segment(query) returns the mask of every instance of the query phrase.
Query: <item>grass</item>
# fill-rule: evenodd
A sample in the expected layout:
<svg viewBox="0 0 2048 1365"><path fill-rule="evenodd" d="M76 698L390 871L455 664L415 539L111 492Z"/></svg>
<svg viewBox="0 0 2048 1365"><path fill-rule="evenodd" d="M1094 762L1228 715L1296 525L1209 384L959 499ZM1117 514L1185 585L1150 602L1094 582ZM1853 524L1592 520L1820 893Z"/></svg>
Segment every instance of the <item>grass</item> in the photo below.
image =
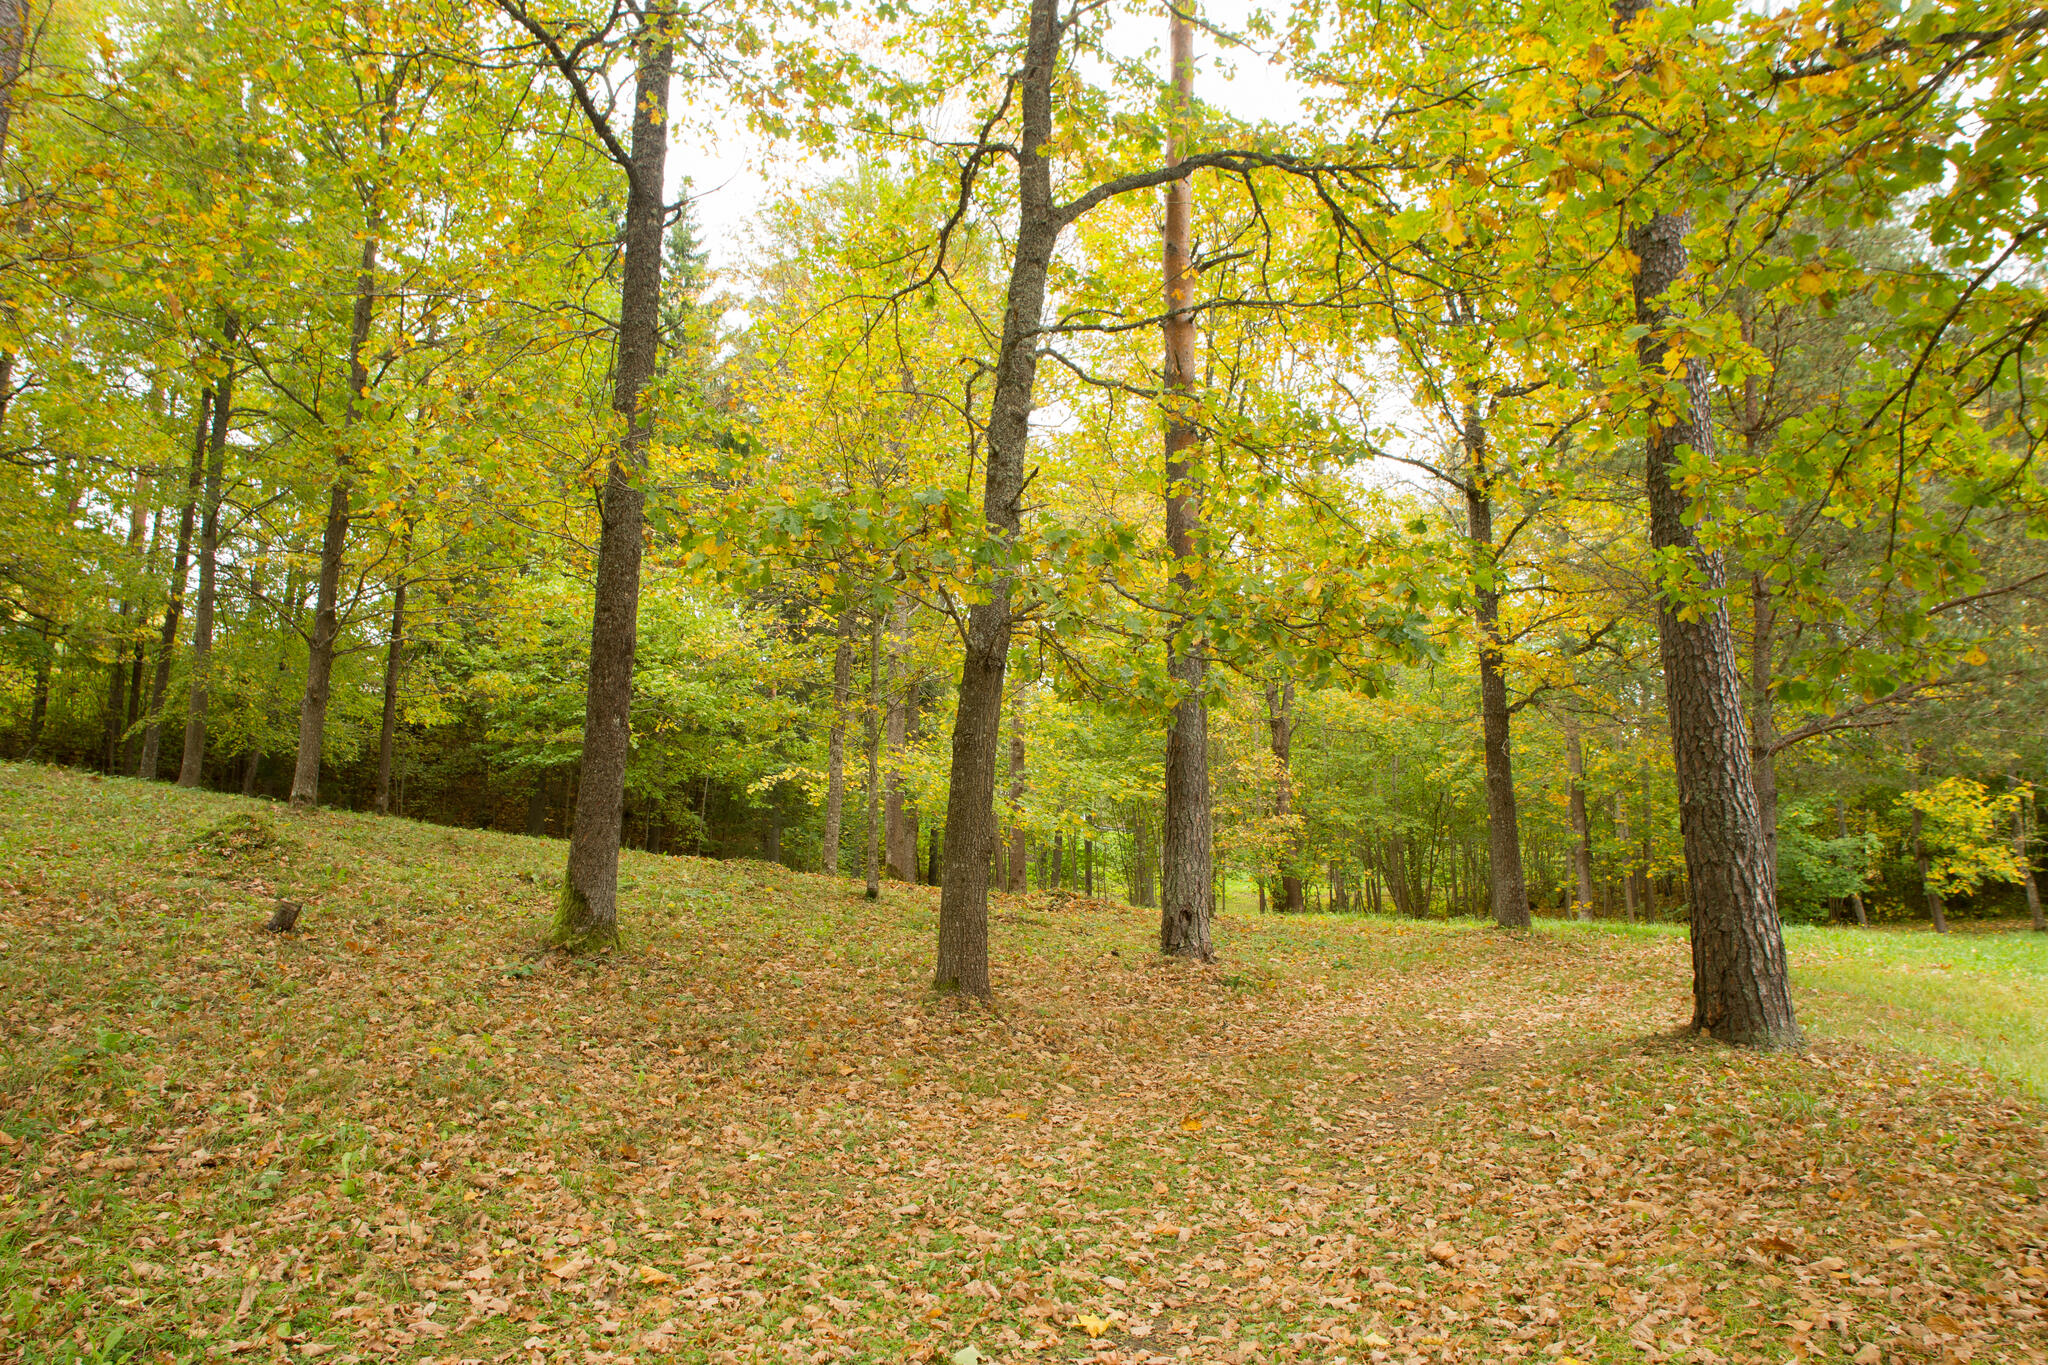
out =
<svg viewBox="0 0 2048 1365"><path fill-rule="evenodd" d="M1548 924L1519 937L1468 924L1228 915L1211 968L1160 961L1150 914L1114 904L999 898L992 915L994 1006L935 996L927 985L936 896L894 884L872 905L857 885L759 864L626 855L621 947L591 962L545 953L563 846L17 766L0 780L0 1358L24 1362L281 1358L348 1361L1140 1361L1551 1362L2036 1361L2048 1295L2047 1114L2023 1083L2036 1076L2039 958L2031 942L1804 930L1790 936L1811 1052L1757 1057L1688 1039L1685 941L1668 931ZM297 935L259 932L278 897L304 903Z"/></svg>

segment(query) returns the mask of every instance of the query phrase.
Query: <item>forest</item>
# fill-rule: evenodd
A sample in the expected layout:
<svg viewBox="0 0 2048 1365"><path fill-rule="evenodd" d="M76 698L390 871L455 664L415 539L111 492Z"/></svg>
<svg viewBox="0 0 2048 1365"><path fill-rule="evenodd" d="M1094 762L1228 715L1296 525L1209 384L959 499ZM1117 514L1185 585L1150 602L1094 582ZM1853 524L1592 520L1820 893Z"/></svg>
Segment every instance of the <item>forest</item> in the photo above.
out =
<svg viewBox="0 0 2048 1365"><path fill-rule="evenodd" d="M573 1358L1021 1359L1059 1337L1098 1360L1281 1358L1775 1360L1836 1332L1856 1365L2022 1358L2045 1288L2038 1096L2048 1077L2036 789L2048 780L2048 420L2039 332L2048 324L2048 11L2012 0L1477 0L1148 6L1123 0L0 0L0 803L0 972L10 1004L0 1117L14 1221L0 1229L0 1348L23 1362L476 1350ZM1707 1226L1628 1303L1619 1280L1661 1243L1587 1231L1615 1199L1668 1213L1680 1181L1724 1169L1742 1221L1888 1131L1969 1150L1979 1222L1928 1222L1955 1199L1927 1169L1821 1209L1952 1239L1954 1265L1901 1241L1858 1270L1844 1232ZM1002 1114L1078 1142L1045 1227L1154 1213L1111 1296L1059 1299L1066 1233L1034 1237ZM944 1224L900 1181L843 1231L821 1221L864 1123L901 1174L936 1178L952 1122L1009 1234ZM1245 1109L1297 1118L1223 1145L1208 1185L1186 1163L1217 1111L1170 1100L1180 1052ZM354 1306L255 1310L331 1271L245 1247L287 1247L286 1209L333 1234ZM1755 1138L1754 1164L1616 1176L1596 1091L1657 1159ZM1389 1211L1425 1288L1315 1260ZM1834 1300L1915 1268L1941 1311L1871 1333ZM530 1270L504 1271L514 1212L524 1188L556 1203ZM1514 1213L1578 1182L1592 1204L1526 1246ZM1445 1210L1501 1180L1493 1239L1438 1236ZM227 1241L198 1270L160 1267L172 1218ZM835 1298L790 1245L849 1240ZM173 1177L237 1188L238 1210L201 1215ZM1360 1183L1375 1140L1422 1194ZM899 1300L911 1265L984 1267Z"/></svg>

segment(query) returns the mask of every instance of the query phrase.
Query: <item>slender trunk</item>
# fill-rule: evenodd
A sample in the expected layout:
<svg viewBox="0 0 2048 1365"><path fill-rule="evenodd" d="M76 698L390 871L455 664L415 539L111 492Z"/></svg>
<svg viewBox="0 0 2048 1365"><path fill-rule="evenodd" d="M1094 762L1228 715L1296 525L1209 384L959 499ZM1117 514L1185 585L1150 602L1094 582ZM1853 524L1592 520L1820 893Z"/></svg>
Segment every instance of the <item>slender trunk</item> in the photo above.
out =
<svg viewBox="0 0 2048 1365"><path fill-rule="evenodd" d="M374 798L375 811L380 815L389 813L399 680L404 640L404 618L407 582L402 572L394 585L392 617L384 673L377 774Z"/></svg>
<svg viewBox="0 0 2048 1365"><path fill-rule="evenodd" d="M885 874L892 879L916 882L916 846L914 816L909 814L901 767L903 749L912 721L915 685L908 677L907 652L909 598L899 598L890 616L891 639L886 730L886 740L889 762L885 785L884 831Z"/></svg>
<svg viewBox="0 0 2048 1365"><path fill-rule="evenodd" d="M882 697L880 663L882 628L882 614L879 608L874 612L869 644L870 673L866 714L866 753L867 763L865 853L865 895L868 900L878 900L880 891L878 858L879 828L879 761Z"/></svg>
<svg viewBox="0 0 2048 1365"><path fill-rule="evenodd" d="M840 614L835 630L836 642L834 658L832 723L829 731L827 791L820 850L821 870L828 875L838 875L845 792L845 716L850 697L853 660L852 634L855 616L850 608Z"/></svg>
<svg viewBox="0 0 2048 1365"><path fill-rule="evenodd" d="M1063 832L1056 832L1053 839L1051 857L1050 889L1057 891L1065 886L1065 867L1067 852L1066 842Z"/></svg>
<svg viewBox="0 0 2048 1365"><path fill-rule="evenodd" d="M36 759L47 714L52 681L53 651L50 640L50 626L46 623L39 628L39 644L37 665L32 686L31 708L28 726L25 757Z"/></svg>
<svg viewBox="0 0 2048 1365"><path fill-rule="evenodd" d="M1487 433L1476 405L1467 404L1463 436L1468 468L1466 499L1474 578L1487 815L1490 905L1495 924L1508 929L1528 929L1531 915L1520 849L1519 825L1512 769L1510 722L1499 621L1500 584L1492 524L1492 487Z"/></svg>
<svg viewBox="0 0 2048 1365"><path fill-rule="evenodd" d="M536 775L527 808L524 833L532 838L545 835L549 797L547 775L543 773ZM380 807L379 814L385 813Z"/></svg>
<svg viewBox="0 0 2048 1365"><path fill-rule="evenodd" d="M931 885L938 885L941 878L941 865L942 837L939 829L935 826L930 829L926 884Z"/></svg>
<svg viewBox="0 0 2048 1365"><path fill-rule="evenodd" d="M247 797L255 796L261 759L261 751L253 748L246 757L240 790L242 796Z"/></svg>
<svg viewBox="0 0 2048 1365"><path fill-rule="evenodd" d="M1849 903L1858 925L1867 927L1868 923L1866 907L1859 890L1852 890L1849 894ZM1850 832L1847 824L1845 806L1839 798L1835 802L1840 837L1846 839ZM2029 884L2031 892L2031 876Z"/></svg>
<svg viewBox="0 0 2048 1365"><path fill-rule="evenodd" d="M1052 86L1060 37L1057 0L1031 0L1027 49L1019 86L1023 120L1018 142L1019 206L1014 253L988 425L983 511L988 528L1000 540L1012 540L1020 530L1024 467L1048 270L1063 221L1054 202L1046 150L1053 139ZM946 869L940 903L934 985L977 997L988 995L987 926L988 881L997 846L994 789L1001 707L1011 632L1012 577L1000 569L986 586L986 596L969 607L955 725L946 819Z"/></svg>
<svg viewBox="0 0 2048 1365"><path fill-rule="evenodd" d="M1593 898L1591 869L1590 828L1580 726L1576 714L1566 710L1564 722L1570 788L1568 800L1569 816L1573 834L1571 857L1575 877L1574 918L1583 922L1592 919Z"/></svg>
<svg viewBox="0 0 2048 1365"><path fill-rule="evenodd" d="M201 784L206 750L209 677L215 613L218 548L226 444L231 421L233 375L231 369L220 377L214 398L204 490L199 549L199 582L195 608L186 722L178 786L194 789ZM236 328L231 318L223 328L225 342L232 345Z"/></svg>
<svg viewBox="0 0 2048 1365"><path fill-rule="evenodd" d="M1027 751L1021 733L1021 707L1013 696L1010 716L1008 811L1009 827L1007 890L1014 894L1026 892L1029 854L1028 835L1022 819L1022 799L1027 789L1026 774Z"/></svg>
<svg viewBox="0 0 2048 1365"><path fill-rule="evenodd" d="M121 626L115 658L111 666L103 762L104 770L111 775L124 771L123 736L139 708L141 679L141 641L131 623L135 605L125 592L119 606ZM147 480L141 468L133 472L133 494L130 505L127 542L128 568L140 574L144 568L143 548L151 514L146 502ZM153 396L152 411L161 406Z"/></svg>
<svg viewBox="0 0 2048 1365"><path fill-rule="evenodd" d="M1614 799L1614 812L1617 845L1622 851L1617 860L1620 864L1626 917L1633 924L1637 918L1637 901L1634 869L1627 865L1627 854L1631 841L1623 794L1617 790Z"/></svg>
<svg viewBox="0 0 2048 1365"><path fill-rule="evenodd" d="M1704 357L1688 356L1677 367L1683 382L1675 387L1656 377L1667 375L1669 293L1682 285L1688 270L1689 212L1667 212L1631 229L1639 372L1654 386L1645 459L1652 551L1668 564L1686 566L1658 587L1659 638L1689 884L1695 1008L1692 1025L1726 1042L1766 1047L1799 1045L1776 899L1774 869L1756 796L1735 644L1723 595L1726 579L1724 559L1701 543L1693 524L1701 509L1675 474L1682 450L1712 455L1711 364ZM1621 0L1623 22L1631 21L1641 0Z"/></svg>
<svg viewBox="0 0 2048 1365"><path fill-rule="evenodd" d="M636 79L613 406L626 425L608 467L600 511L601 525L579 782L561 900L551 939L572 953L616 942L618 861L625 775L630 746L630 713L642 555L644 493L639 484L652 422L640 404L641 391L655 372L659 349L668 95L674 56L672 41L660 30L668 15L655 8L645 21Z"/></svg>
<svg viewBox="0 0 2048 1365"><path fill-rule="evenodd" d="M1923 814L1916 805L1912 812L1910 824L1910 840L1927 907L1936 933L1945 934L1947 930L1944 897L1931 880L1930 861L1923 846Z"/></svg>
<svg viewBox="0 0 2048 1365"><path fill-rule="evenodd" d="M1083 846L1083 885L1084 895L1092 899L1095 893L1093 871L1095 845L1093 839L1087 839Z"/></svg>
<svg viewBox="0 0 2048 1365"><path fill-rule="evenodd" d="M1277 784L1274 807L1276 817L1284 821L1292 814L1291 744L1294 727L1295 686L1291 676L1278 686L1267 686L1265 693L1269 716L1270 750L1276 762ZM1303 849L1301 834L1298 830L1291 842L1292 859L1289 868L1282 871L1279 880L1279 892L1275 909L1285 913L1301 913L1303 909L1302 881L1298 868Z"/></svg>
<svg viewBox="0 0 2048 1365"><path fill-rule="evenodd" d="M1168 726L1165 763L1160 952L1205 961L1214 959L1209 926L1213 910L1213 844L1206 705L1207 643L1191 631L1186 640L1168 639L1168 671L1181 693ZM1191 459L1199 438L1192 411L1195 375L1194 266L1192 255L1192 185L1186 177L1166 185L1163 263L1164 323L1164 387L1170 399L1165 437L1165 535L1167 552L1176 560L1175 586L1183 601L1194 593L1195 538L1202 526L1202 491ZM1173 127L1165 150L1169 164L1183 156L1193 107L1193 24L1181 10L1169 9L1174 118L1183 126ZM1184 618L1176 624L1175 637L1190 624Z"/></svg>
<svg viewBox="0 0 2048 1365"><path fill-rule="evenodd" d="M2023 787L2014 811L2015 847L2023 871L2024 885L2032 929L2037 932L2048 932L2048 920L2044 920L2044 914L2031 851L2031 816L2033 804L2032 787Z"/></svg>
<svg viewBox="0 0 2048 1365"><path fill-rule="evenodd" d="M1154 908L1154 884L1152 872L1153 842L1149 812L1141 805L1132 805L1128 824L1131 847L1129 880L1131 904L1139 908Z"/></svg>
<svg viewBox="0 0 2048 1365"><path fill-rule="evenodd" d="M213 392L209 387L201 391L193 451L169 583L169 592L137 773L138 777L155 780L159 763L162 713L170 676L186 588L195 514L201 489L212 424Z"/></svg>
<svg viewBox="0 0 2048 1365"><path fill-rule="evenodd" d="M337 474L330 487L318 573L315 615L309 642L308 673L300 709L299 736L290 802L295 807L317 805L325 726L338 633L338 597L350 518L352 479L351 460L344 449L338 460ZM369 380L365 354L375 309L380 215L372 208L361 250L349 341L349 391L343 414L344 442L355 423Z"/></svg>

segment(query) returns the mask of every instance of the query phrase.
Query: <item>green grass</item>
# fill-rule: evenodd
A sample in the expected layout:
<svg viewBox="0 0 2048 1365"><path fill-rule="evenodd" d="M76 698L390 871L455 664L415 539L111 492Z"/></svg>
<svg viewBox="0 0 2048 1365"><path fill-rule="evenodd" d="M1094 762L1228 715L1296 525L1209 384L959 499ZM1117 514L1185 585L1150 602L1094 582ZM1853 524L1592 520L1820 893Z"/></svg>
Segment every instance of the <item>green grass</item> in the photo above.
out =
<svg viewBox="0 0 2048 1365"><path fill-rule="evenodd" d="M1938 936L1927 930L1820 928L1794 928L1787 932L1787 946L1807 1026L1818 1033L1880 1043L1981 1068L2017 1082L2037 1096L2048 1095L2048 935L2007 924L1975 927Z"/></svg>

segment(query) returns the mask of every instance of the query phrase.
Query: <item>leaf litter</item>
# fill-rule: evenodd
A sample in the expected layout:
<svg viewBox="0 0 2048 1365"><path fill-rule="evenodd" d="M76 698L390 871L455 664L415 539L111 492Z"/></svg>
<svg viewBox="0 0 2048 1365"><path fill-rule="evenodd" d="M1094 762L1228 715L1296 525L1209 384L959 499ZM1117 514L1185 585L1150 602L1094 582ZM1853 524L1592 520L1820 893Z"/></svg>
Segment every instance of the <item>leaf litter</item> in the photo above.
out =
<svg viewBox="0 0 2048 1365"><path fill-rule="evenodd" d="M625 948L597 963L538 955L561 844L342 814L296 815L229 798L41 769L0 769L0 963L9 1002L0 1125L0 1341L21 1361L77 1355L365 1361L987 1361L1698 1362L1846 1361L1858 1365L2044 1360L2048 1227L2042 1107L1986 1076L1837 1038L1796 1057L1747 1055L1683 1037L1683 940L1312 917L1226 917L1214 968L1164 963L1149 952L1150 914L1099 900L998 899L993 1008L933 995L925 985L936 893L895 884L872 906L849 884L751 863L626 855ZM307 902L296 937L257 932L278 896Z"/></svg>

